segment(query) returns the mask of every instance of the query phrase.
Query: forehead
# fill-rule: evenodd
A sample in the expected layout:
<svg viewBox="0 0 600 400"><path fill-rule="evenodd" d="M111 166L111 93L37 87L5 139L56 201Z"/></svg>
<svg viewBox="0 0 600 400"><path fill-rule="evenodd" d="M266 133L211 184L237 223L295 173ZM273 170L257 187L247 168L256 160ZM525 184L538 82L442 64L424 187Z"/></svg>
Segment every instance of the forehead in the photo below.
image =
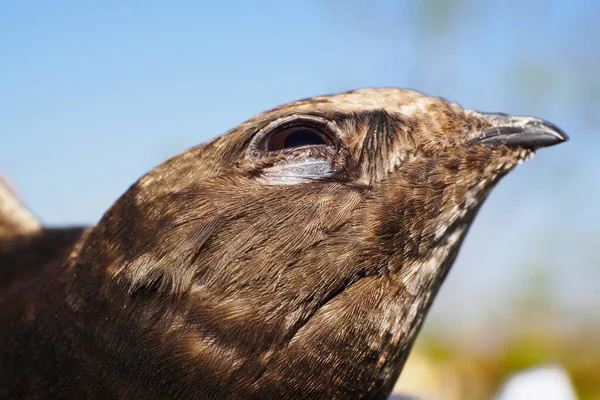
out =
<svg viewBox="0 0 600 400"><path fill-rule="evenodd" d="M391 88L382 88L380 89L362 89L334 95L320 96L305 99L283 105L274 109L281 112L330 112L347 114L383 110L390 114L401 114L405 116L410 116L415 114L428 113L435 109L446 109L456 112L463 111L457 104L448 102L441 98L428 96L415 91Z"/></svg>

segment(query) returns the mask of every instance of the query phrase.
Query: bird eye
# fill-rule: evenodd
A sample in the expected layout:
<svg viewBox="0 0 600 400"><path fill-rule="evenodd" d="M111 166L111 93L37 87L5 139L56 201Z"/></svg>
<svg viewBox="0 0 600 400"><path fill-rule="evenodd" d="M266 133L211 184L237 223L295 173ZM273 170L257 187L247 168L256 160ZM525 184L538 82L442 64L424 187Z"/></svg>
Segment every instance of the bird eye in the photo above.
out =
<svg viewBox="0 0 600 400"><path fill-rule="evenodd" d="M276 132L269 137L265 146L267 151L275 151L297 147L313 145L327 145L329 141L324 134L312 128L304 127L294 127L286 129L282 131Z"/></svg>
<svg viewBox="0 0 600 400"><path fill-rule="evenodd" d="M342 154L346 155L346 149L342 133L334 122L320 117L309 115L291 115L274 120L257 132L248 145L247 157L255 159L265 157L271 162L258 167L257 172L262 182L274 185L298 184L317 181L330 176L338 171L343 161Z"/></svg>
<svg viewBox="0 0 600 400"><path fill-rule="evenodd" d="M327 150L327 154L333 154L343 148L343 136L336 125L330 121L316 116L306 115L292 115L275 120L261 129L254 137L249 145L248 152L248 156L253 157L270 156L279 152L286 152L301 149Z"/></svg>

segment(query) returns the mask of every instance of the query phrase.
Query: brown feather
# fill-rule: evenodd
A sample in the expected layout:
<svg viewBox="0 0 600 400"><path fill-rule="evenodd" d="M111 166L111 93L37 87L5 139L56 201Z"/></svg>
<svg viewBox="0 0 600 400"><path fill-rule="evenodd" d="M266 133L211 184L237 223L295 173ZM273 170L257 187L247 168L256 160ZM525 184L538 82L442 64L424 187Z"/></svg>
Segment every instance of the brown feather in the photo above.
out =
<svg viewBox="0 0 600 400"><path fill-rule="evenodd" d="M557 128L533 119L509 120L463 109L445 100L399 89L366 89L337 95L318 97L284 105L259 115L222 136L166 161L136 182L76 244L48 259L40 274L22 274L4 287L18 283L19 291L2 289L0 343L2 348L0 394L18 398L169 398L192 399L253 398L385 398L390 393L433 299L452 264L477 210L498 180L542 145L531 139L534 124L547 145L567 139ZM267 151L264 144L279 126L299 123L326 136L326 144ZM479 139L494 134L507 123L524 137L494 136L488 144ZM21 263L9 254L0 254L0 269Z"/></svg>

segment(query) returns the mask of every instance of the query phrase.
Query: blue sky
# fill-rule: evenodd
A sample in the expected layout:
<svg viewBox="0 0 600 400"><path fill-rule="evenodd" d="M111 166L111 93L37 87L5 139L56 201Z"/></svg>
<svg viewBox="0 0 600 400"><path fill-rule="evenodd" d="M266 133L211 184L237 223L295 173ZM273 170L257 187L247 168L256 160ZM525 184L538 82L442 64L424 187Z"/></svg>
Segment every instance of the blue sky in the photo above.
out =
<svg viewBox="0 0 600 400"><path fill-rule="evenodd" d="M488 3L467 0L438 2L437 13L424 13L419 1L316 0L312 1L227 1L215 2L102 1L0 1L0 170L11 179L27 203L47 224L91 224L140 176L168 157L226 131L258 112L294 99L364 87L408 87L456 101L469 108L541 116L559 125L573 137L570 143L545 151L503 180L482 210L438 302L441 315L451 308L473 308L473 296L485 292L491 306L500 309L503 301L535 276L535 268L542 266L549 276L551 291L565 307L579 311L600 301L600 250L596 249L600 225L600 165L596 160L600 141L597 132L600 86L600 50L598 46L600 5L591 1L544 1ZM451 4L444 14L442 4Z"/></svg>

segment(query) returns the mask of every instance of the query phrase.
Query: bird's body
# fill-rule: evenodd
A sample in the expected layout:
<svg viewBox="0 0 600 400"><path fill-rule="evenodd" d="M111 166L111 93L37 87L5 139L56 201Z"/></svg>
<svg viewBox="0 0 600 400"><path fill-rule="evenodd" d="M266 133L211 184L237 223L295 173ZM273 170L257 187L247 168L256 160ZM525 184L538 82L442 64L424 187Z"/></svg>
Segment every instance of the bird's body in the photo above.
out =
<svg viewBox="0 0 600 400"><path fill-rule="evenodd" d="M0 395L16 398L266 398L387 398L398 376L433 299L454 260L461 243L481 203L498 180L537 148L567 140L558 129L538 119L477 113L441 99L399 89L366 89L337 95L318 97L284 105L255 117L222 136L168 160L140 179L110 208L96 226L64 234L61 250L23 270L15 237L3 239L0 269L15 271L0 282ZM34 244L52 231L39 230L27 238Z"/></svg>

